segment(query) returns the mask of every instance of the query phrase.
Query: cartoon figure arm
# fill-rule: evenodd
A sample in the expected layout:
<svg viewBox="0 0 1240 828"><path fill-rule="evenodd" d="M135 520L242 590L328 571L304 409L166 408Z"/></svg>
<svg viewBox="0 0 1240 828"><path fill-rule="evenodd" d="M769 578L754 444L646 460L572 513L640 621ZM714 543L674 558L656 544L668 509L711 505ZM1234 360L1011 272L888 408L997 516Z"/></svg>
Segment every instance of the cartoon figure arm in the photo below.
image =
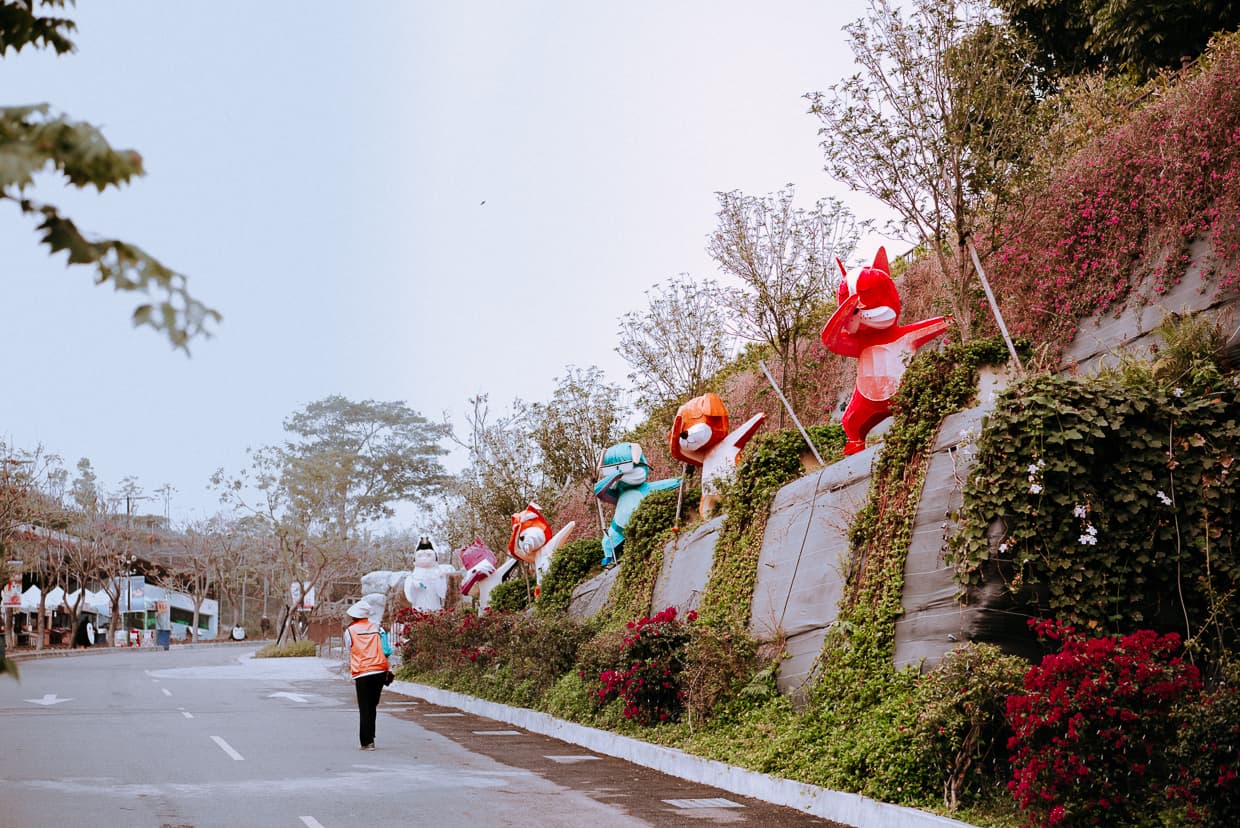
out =
<svg viewBox="0 0 1240 828"><path fill-rule="evenodd" d="M563 544L576 526L575 521L570 521L549 540L539 551L539 558L544 554L548 556L553 555L558 548Z"/></svg>
<svg viewBox="0 0 1240 828"><path fill-rule="evenodd" d="M953 318L940 316L913 323L903 327L903 334L916 334L911 338L910 343L915 350L920 348L949 329Z"/></svg>
<svg viewBox="0 0 1240 828"><path fill-rule="evenodd" d="M735 446L738 452L744 449L745 446L754 435L765 419L765 413L758 413L752 417L728 435L726 442L731 445Z"/></svg>
<svg viewBox="0 0 1240 828"><path fill-rule="evenodd" d="M860 356L863 345L855 336L859 326L858 316L860 297L854 294L848 297L839 305L822 330L821 341L828 350L842 356L855 358Z"/></svg>

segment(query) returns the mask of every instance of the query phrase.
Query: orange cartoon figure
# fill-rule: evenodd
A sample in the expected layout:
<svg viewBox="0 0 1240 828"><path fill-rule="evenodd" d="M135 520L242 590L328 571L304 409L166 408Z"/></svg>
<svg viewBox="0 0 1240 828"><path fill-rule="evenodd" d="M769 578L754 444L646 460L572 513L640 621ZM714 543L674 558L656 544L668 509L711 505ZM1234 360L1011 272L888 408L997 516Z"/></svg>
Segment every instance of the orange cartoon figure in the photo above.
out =
<svg viewBox="0 0 1240 828"><path fill-rule="evenodd" d="M842 423L847 439L845 454L854 454L863 450L870 430L891 415L890 400L897 389L909 361L920 348L946 331L951 323L949 317L936 317L905 325L897 324L901 303L895 284L891 277L885 248L880 247L872 265L848 274L840 261L839 266L844 276L839 287L837 309L821 331L821 340L830 352L858 359L856 387L844 413Z"/></svg>
<svg viewBox="0 0 1240 828"><path fill-rule="evenodd" d="M511 516L512 530L508 546L509 554L534 565L536 583L540 583L550 566L551 560L556 550L564 543L575 527L575 522L570 522L558 532L552 535L550 525L542 514L539 506L532 502L526 509Z"/></svg>
<svg viewBox="0 0 1240 828"><path fill-rule="evenodd" d="M729 434L728 413L720 397L712 392L692 399L679 407L668 438L671 455L681 462L702 467L701 500L699 510L701 516L706 519L720 499L719 485L730 478L738 463L740 453L766 417L761 413L754 415L739 428Z"/></svg>

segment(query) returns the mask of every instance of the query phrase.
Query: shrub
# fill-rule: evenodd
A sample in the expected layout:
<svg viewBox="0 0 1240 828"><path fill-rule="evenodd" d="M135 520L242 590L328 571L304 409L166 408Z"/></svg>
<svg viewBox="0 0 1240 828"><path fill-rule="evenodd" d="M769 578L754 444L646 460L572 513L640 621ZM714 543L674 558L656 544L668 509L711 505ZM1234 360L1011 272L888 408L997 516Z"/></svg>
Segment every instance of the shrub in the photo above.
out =
<svg viewBox="0 0 1240 828"><path fill-rule="evenodd" d="M1181 660L1179 636L1144 630L1122 637L1085 638L1071 627L1054 622L1039 622L1036 626L1041 636L1062 642L1059 652L1048 655L1025 675L1024 693L1008 697L1007 715L1014 734L1009 742L1014 773L1008 785L1020 808L1040 826L1101 824L1117 825L1158 810L1165 799L1170 781L1168 747L1174 743L1176 722L1172 715L1177 699L1201 688L1197 669Z"/></svg>
<svg viewBox="0 0 1240 828"><path fill-rule="evenodd" d="M625 718L647 726L678 719L683 709L685 694L680 686L684 665L684 649L690 636L684 625L676 619L677 612L674 607L669 607L652 617L645 617L627 624L615 666L597 673L596 706L600 708L619 698L623 701L623 714ZM696 620L696 613L690 612L686 617L689 622Z"/></svg>
<svg viewBox="0 0 1240 828"><path fill-rule="evenodd" d="M489 608L495 612L518 613L526 609L530 604L533 597L534 585L531 581L527 582L526 578L517 573L507 580L495 587L489 595ZM520 568L522 564L518 563L516 567Z"/></svg>
<svg viewBox="0 0 1240 828"><path fill-rule="evenodd" d="M933 765L942 782L943 803L951 810L958 808L965 793L982 795L998 786L1009 774L1006 746L1010 733L1006 717L1006 698L1021 691L1022 677L1029 665L1019 657L1004 655L994 644L970 643L951 651L938 666L920 679L913 695L912 706L917 712L912 737L917 753Z"/></svg>
<svg viewBox="0 0 1240 828"><path fill-rule="evenodd" d="M543 615L567 611L573 590L599 569L600 549L600 539L578 539L561 547L552 558L550 566L539 586L539 593L535 606L536 615Z"/></svg>
<svg viewBox="0 0 1240 828"><path fill-rule="evenodd" d="M1184 82L1157 98L1122 126L1097 135L1092 142L1056 166L1053 176L1026 191L1012 219L997 231L997 253L990 272L996 294L1006 297L1011 331L1059 351L1072 340L1079 319L1111 310L1130 297L1144 279L1149 279L1154 295L1165 293L1189 266L1189 242L1199 238L1211 242L1204 272L1215 274L1217 290L1235 293L1240 252L1240 36L1222 38Z"/></svg>
<svg viewBox="0 0 1240 828"><path fill-rule="evenodd" d="M1185 818L1190 822L1217 828L1229 828L1240 824L1240 665L1232 664L1225 669L1222 680L1213 688L1198 699L1183 699L1179 712L1181 722L1174 763L1176 770L1172 794L1186 804Z"/></svg>
<svg viewBox="0 0 1240 828"><path fill-rule="evenodd" d="M734 696L750 683L759 667L758 644L744 629L694 623L689 627L690 637L685 647L684 656L683 684L686 708L691 726L698 726L708 718L719 704ZM757 697L768 684L764 679L754 686L749 695ZM768 675L773 685L773 670Z"/></svg>
<svg viewBox="0 0 1240 828"><path fill-rule="evenodd" d="M305 657L312 657L317 655L317 646L314 641L304 639L299 641L287 642L281 645L273 644L267 645L256 652L255 658Z"/></svg>

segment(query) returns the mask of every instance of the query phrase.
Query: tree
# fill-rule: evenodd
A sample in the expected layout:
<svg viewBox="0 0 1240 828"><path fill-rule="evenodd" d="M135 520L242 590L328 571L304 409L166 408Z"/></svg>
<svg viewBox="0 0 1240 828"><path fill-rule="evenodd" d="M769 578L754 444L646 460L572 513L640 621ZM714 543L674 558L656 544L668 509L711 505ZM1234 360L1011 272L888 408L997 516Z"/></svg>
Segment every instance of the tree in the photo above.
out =
<svg viewBox="0 0 1240 828"><path fill-rule="evenodd" d="M995 5L1005 12L1011 24L1034 44L1032 58L1045 73L1060 78L1091 70L1124 70L1143 80L1161 69L1179 69L1184 61L1194 59L1204 51L1212 34L1240 27L1240 6L1227 0L996 0Z"/></svg>
<svg viewBox="0 0 1240 828"><path fill-rule="evenodd" d="M430 422L401 402L352 401L335 394L310 404L284 421L284 429L295 437L276 450L281 486L286 490L288 507L304 516L307 524L328 528L340 538L350 538L359 524L394 515L393 502L427 503L442 491L448 477L440 459L447 452L438 442L447 434L444 426Z"/></svg>
<svg viewBox="0 0 1240 828"><path fill-rule="evenodd" d="M764 197L749 196L737 191L716 194L719 200L718 227L709 238L707 250L724 272L740 279L745 287L723 291L720 298L733 316L738 336L769 345L780 359L782 385L786 387L799 371L799 340L810 334L840 276L835 258L846 259L853 253L862 228L847 208L836 199L820 199L811 210L793 207L794 187L790 183L782 190Z"/></svg>
<svg viewBox="0 0 1240 828"><path fill-rule="evenodd" d="M617 385L606 382L603 372L596 365L583 369L568 365L562 377L556 378L557 385L549 402L529 405L529 418L531 435L541 454L540 466L543 474L550 483L563 487L572 481L593 480L601 453L621 438L627 412L622 400L622 389Z"/></svg>
<svg viewBox="0 0 1240 828"><path fill-rule="evenodd" d="M471 411L467 418L468 437L453 436L454 440L469 452L467 465L454 479L449 490L449 504L439 529L453 547L460 548L478 536L494 551L501 552L506 546L509 535L509 516L523 509L531 502L549 503L556 491L554 481L545 475L540 449L531 434L529 407L518 400L514 402L510 413L495 420L490 419L488 397L482 394L469 400Z"/></svg>
<svg viewBox="0 0 1240 828"><path fill-rule="evenodd" d="M0 200L15 204L23 214L35 218L40 239L53 255L66 252L68 264L92 267L97 285L110 282L116 291L155 293L158 299L138 305L131 316L134 326L146 325L162 332L173 346L188 352L187 344L194 336L209 335L207 325L220 321L220 314L188 294L185 275L175 272L133 244L115 239L92 240L52 204L33 200L27 193L37 174L48 169L60 174L65 182L77 188L115 189L144 173L141 156L134 150L114 150L96 127L55 114L47 104L0 107ZM66 0L0 0L0 57L26 48L51 49L61 56L76 50L69 37L77 28L68 18L38 15L35 8L64 9Z"/></svg>
<svg viewBox="0 0 1240 828"><path fill-rule="evenodd" d="M892 208L898 216L893 232L913 232L933 255L944 277L944 290L962 339L974 334L975 281L967 243L1001 218L1010 185L1022 168L1036 103L1036 79L1023 56L1025 45L982 0L913 0L907 20L888 0L871 0L869 16L846 26L851 49L862 71L831 87L832 95L817 92L806 95L820 121L827 172L854 190L868 194Z"/></svg>
<svg viewBox="0 0 1240 828"><path fill-rule="evenodd" d="M646 311L625 313L620 320L619 344L615 349L633 370L627 377L637 393L637 405L648 414L664 406L705 393L708 381L724 367L732 355L733 345L718 297L719 285L712 280L696 280L683 273L679 278L671 279L646 292L649 302Z"/></svg>
<svg viewBox="0 0 1240 828"><path fill-rule="evenodd" d="M70 496L74 503L81 512L88 514L96 512L101 506L99 489L96 475L90 460L84 457L77 462L78 475L72 482L70 490Z"/></svg>

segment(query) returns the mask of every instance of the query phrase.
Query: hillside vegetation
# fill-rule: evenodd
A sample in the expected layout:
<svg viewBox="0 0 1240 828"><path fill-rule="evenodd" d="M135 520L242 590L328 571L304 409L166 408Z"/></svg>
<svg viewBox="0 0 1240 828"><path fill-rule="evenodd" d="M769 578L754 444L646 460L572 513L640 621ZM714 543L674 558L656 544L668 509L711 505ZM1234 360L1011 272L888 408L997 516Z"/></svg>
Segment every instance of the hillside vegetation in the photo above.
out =
<svg viewBox="0 0 1240 828"><path fill-rule="evenodd" d="M1226 303L1240 292L1240 188L1236 187L1240 121L1240 39L1222 38L1191 70L1138 87L1130 83L1085 83L1054 102L1055 126L1044 131L1006 214L981 251L1005 313L1033 370L1003 393L977 442L952 551L963 595L980 580L1000 583L1036 622L1028 635L1045 656L1035 665L986 644L965 644L926 674L892 667L892 627L900 612L903 563L930 444L944 416L973 402L978 367L1008 359L1001 340L974 336L917 356L906 375L865 507L854 520L846 594L821 658L818 682L800 708L774 690L782 642L751 640L747 632L757 545L774 491L801 473L799 434L772 426L751 445L723 504L725 518L700 615L649 606L665 543L692 526L692 495L677 517L674 492L649 497L634 517L610 606L585 625L563 614L565 592L591 573L585 541L530 614L412 615L404 676L647 738L757 770L909 805L945 811L980 825L1234 825L1240 814L1240 673L1236 665L1240 563L1234 541L1240 437L1240 372L1225 357L1230 330L1216 320L1167 318L1156 354L1130 357L1094 377L1059 376L1056 359L1083 318L1155 298L1189 270L1189 243L1204 244L1201 285ZM851 383L851 366L822 353L808 340L795 382L808 420L826 421ZM733 411L778 417L778 405L753 367L771 354L756 347L711 381ZM936 310L937 262L921 257L904 274L909 318ZM659 410L634 431L661 477L676 472L661 448L671 412ZM597 520L582 492L568 492L557 512L589 534ZM812 435L828 462L839 458L843 438L835 425L815 425Z"/></svg>

